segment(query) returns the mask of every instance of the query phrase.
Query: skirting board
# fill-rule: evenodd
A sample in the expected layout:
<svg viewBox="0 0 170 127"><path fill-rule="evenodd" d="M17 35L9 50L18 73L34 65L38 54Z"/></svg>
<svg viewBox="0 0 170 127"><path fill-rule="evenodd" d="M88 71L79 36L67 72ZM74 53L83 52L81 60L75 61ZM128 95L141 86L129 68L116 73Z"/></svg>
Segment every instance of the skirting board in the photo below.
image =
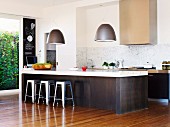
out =
<svg viewBox="0 0 170 127"><path fill-rule="evenodd" d="M163 102L168 102L168 99L156 99L148 98L148 101L152 101Z"/></svg>
<svg viewBox="0 0 170 127"><path fill-rule="evenodd" d="M18 89L14 89L12 90L1 90L0 92L0 96L11 95L19 94L20 92L20 90Z"/></svg>

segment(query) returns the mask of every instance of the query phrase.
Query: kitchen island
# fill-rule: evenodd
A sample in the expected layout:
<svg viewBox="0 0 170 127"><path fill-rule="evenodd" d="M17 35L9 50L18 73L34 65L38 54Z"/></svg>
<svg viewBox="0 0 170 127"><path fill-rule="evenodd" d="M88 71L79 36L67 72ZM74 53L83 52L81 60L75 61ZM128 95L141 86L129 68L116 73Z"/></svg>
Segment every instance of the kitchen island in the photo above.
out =
<svg viewBox="0 0 170 127"><path fill-rule="evenodd" d="M88 70L84 72L80 70L76 71L63 71L57 70L59 71L46 71L28 70L24 70L21 72L22 78L22 96L24 100L26 81L26 80L30 79L49 80L68 80L72 81L75 104L78 106L92 107L94 108L111 110L118 114L122 114L125 113L142 109L148 108L148 72L146 71L126 71L104 70Z"/></svg>

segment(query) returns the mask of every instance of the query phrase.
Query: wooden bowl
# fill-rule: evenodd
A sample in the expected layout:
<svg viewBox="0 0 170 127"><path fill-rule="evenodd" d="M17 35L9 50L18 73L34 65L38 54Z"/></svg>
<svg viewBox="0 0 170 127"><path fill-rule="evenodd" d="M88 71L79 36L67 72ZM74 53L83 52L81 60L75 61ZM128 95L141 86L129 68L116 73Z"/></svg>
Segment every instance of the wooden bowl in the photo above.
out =
<svg viewBox="0 0 170 127"><path fill-rule="evenodd" d="M51 70L52 66L51 64L47 63L35 63L37 64L33 64L32 67L34 70Z"/></svg>

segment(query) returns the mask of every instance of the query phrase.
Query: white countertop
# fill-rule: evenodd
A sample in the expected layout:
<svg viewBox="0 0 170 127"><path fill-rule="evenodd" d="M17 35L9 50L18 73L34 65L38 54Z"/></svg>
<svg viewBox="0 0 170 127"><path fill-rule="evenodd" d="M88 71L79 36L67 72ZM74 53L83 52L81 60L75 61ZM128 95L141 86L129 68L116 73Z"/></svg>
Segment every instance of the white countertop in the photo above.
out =
<svg viewBox="0 0 170 127"><path fill-rule="evenodd" d="M110 70L94 70L88 69L85 71L79 70L75 71L65 70L59 70L55 71L49 70L35 70L28 68L30 69L23 69L21 72L21 74L38 74L53 75L61 75L76 76L90 76L105 77L126 77L139 76L143 76L148 75L148 71L126 71Z"/></svg>

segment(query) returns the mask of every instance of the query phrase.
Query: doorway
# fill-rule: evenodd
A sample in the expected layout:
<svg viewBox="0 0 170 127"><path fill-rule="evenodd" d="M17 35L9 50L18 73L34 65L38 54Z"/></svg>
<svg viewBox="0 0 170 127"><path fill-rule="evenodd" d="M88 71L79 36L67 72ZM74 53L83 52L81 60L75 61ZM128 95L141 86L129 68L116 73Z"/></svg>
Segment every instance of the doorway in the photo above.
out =
<svg viewBox="0 0 170 127"><path fill-rule="evenodd" d="M0 16L0 90L19 89L19 40L20 24L20 20L16 19L6 18L1 18Z"/></svg>

